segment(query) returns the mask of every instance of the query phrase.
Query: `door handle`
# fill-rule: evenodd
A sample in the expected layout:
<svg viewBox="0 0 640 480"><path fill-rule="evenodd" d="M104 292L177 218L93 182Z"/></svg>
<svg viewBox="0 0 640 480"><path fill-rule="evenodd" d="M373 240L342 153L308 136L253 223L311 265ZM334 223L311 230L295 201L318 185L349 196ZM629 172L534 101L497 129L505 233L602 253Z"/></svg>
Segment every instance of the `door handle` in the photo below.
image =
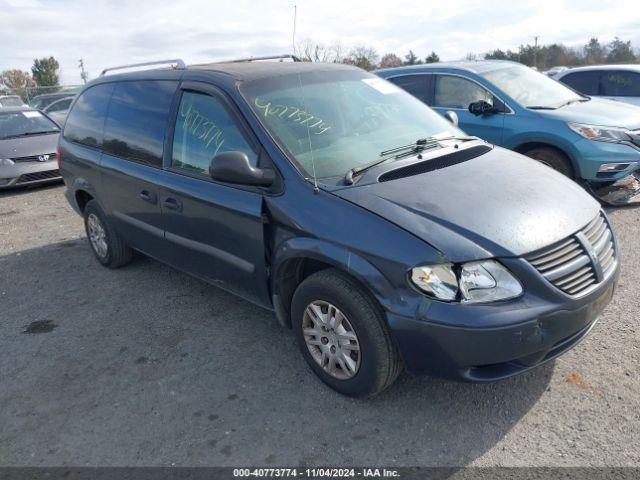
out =
<svg viewBox="0 0 640 480"><path fill-rule="evenodd" d="M157 204L157 196L155 193L151 192L148 190L143 190L139 193L139 197L143 200L153 204Z"/></svg>
<svg viewBox="0 0 640 480"><path fill-rule="evenodd" d="M181 202L176 199L172 197L169 197L164 199L163 204L162 202L163 207L169 210L181 211L182 210L182 206Z"/></svg>

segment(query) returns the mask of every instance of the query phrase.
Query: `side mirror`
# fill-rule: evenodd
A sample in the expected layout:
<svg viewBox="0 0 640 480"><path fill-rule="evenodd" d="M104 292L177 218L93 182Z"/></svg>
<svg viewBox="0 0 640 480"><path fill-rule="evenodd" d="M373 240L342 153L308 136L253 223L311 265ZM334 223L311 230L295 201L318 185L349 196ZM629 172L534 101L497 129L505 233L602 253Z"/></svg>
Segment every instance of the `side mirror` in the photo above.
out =
<svg viewBox="0 0 640 480"><path fill-rule="evenodd" d="M212 179L219 180L225 182L237 184L259 186L269 186L273 184L275 180L275 172L271 169L263 169L252 166L246 153L239 151L231 151L216 154L210 162L209 173Z"/></svg>
<svg viewBox="0 0 640 480"><path fill-rule="evenodd" d="M485 100L480 100L470 104L468 108L469 112L477 116L482 115L493 113L495 112L494 106L490 103Z"/></svg>
<svg viewBox="0 0 640 480"><path fill-rule="evenodd" d="M450 123L457 127L458 127L459 121L457 114L453 111L450 110L445 113L444 116Z"/></svg>

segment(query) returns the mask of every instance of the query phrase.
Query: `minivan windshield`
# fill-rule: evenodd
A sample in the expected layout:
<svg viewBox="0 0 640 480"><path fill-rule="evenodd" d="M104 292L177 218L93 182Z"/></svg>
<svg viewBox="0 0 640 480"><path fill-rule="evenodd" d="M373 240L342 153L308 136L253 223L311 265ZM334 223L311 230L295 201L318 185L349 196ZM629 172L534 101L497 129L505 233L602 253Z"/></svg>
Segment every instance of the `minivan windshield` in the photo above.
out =
<svg viewBox="0 0 640 480"><path fill-rule="evenodd" d="M22 110L18 111L4 112L0 111L0 139L4 139L25 136L54 133L58 133L59 129L56 124L38 111L30 110Z"/></svg>
<svg viewBox="0 0 640 480"><path fill-rule="evenodd" d="M359 70L331 70L286 75L247 82L240 87L243 95L261 122L307 177L323 178L341 176L351 169L359 167L381 158L381 152L435 136L464 136L464 133L405 91L378 77Z"/></svg>
<svg viewBox="0 0 640 480"><path fill-rule="evenodd" d="M562 84L530 68L520 65L509 66L479 73L482 76L517 102L526 108L555 109L574 102L587 100L587 98L576 93Z"/></svg>

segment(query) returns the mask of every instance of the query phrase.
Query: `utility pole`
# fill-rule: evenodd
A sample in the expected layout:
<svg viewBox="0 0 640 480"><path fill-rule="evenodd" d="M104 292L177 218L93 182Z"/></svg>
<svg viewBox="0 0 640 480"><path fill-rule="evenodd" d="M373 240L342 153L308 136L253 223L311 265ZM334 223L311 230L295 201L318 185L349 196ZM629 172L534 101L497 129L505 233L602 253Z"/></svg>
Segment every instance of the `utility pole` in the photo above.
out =
<svg viewBox="0 0 640 480"><path fill-rule="evenodd" d="M534 46L534 66L537 70L537 58L538 42L539 36L534 36L535 45Z"/></svg>
<svg viewBox="0 0 640 480"><path fill-rule="evenodd" d="M83 58L79 59L79 68L81 69L81 73L80 75L82 80L84 84L86 84L88 77L88 73L85 71L83 59L81 59Z"/></svg>

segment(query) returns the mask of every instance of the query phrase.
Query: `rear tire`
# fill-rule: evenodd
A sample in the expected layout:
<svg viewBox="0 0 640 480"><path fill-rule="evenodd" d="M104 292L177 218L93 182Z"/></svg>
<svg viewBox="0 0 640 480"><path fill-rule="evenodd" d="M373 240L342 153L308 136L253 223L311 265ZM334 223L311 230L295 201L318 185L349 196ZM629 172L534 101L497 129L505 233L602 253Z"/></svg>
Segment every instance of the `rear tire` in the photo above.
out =
<svg viewBox="0 0 640 480"><path fill-rule="evenodd" d="M397 349L391 338L382 310L360 285L352 278L335 269L326 269L309 276L298 287L294 294L291 308L292 324L296 338L305 360L322 381L338 392L352 397L370 397L376 395L392 384L402 370L402 362ZM319 325L328 325L324 330Z"/></svg>
<svg viewBox="0 0 640 480"><path fill-rule="evenodd" d="M566 155L559 151L545 147L538 148L535 148L524 152L525 155L538 161L550 167L568 177L572 179L574 178L574 172L570 161Z"/></svg>
<svg viewBox="0 0 640 480"><path fill-rule="evenodd" d="M98 260L103 266L114 269L127 264L131 259L133 255L133 250L125 243L109 221L102 209L96 200L91 200L85 205L84 214L85 228L91 249Z"/></svg>

